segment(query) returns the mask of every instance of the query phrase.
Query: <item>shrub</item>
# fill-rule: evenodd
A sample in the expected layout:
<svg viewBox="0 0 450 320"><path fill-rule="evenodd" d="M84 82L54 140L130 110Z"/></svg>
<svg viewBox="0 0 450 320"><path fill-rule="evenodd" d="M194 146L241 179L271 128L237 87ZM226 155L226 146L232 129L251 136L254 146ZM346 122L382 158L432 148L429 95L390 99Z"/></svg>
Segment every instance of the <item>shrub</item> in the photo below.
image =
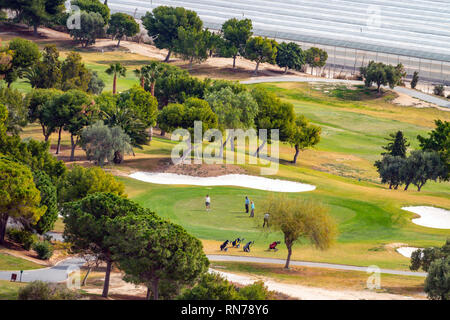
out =
<svg viewBox="0 0 450 320"><path fill-rule="evenodd" d="M239 289L239 295L243 298L241 299L250 300L268 300L273 298L273 292L269 291L267 287L264 283L263 281L258 281L250 285L245 286Z"/></svg>
<svg viewBox="0 0 450 320"><path fill-rule="evenodd" d="M47 241L43 241L41 242L37 242L33 244L33 249L37 254L40 260L47 260L51 258L53 254L53 247L51 243Z"/></svg>
<svg viewBox="0 0 450 320"><path fill-rule="evenodd" d="M28 285L24 287L19 289L18 294L18 300L50 300L51 294L51 290L48 284L44 282L40 281L35 281L28 284Z"/></svg>
<svg viewBox="0 0 450 320"><path fill-rule="evenodd" d="M18 300L75 300L79 298L79 294L64 287L60 285L50 284L40 281L33 281L26 286L19 289L18 294Z"/></svg>
<svg viewBox="0 0 450 320"><path fill-rule="evenodd" d="M443 85L435 85L433 91L433 92L435 95L444 97L445 96L444 91L445 93L445 89Z"/></svg>
<svg viewBox="0 0 450 320"><path fill-rule="evenodd" d="M29 250L32 246L37 240L37 236L31 232L29 231L10 228L12 229L8 229L7 234L8 238L13 241L22 245L22 246L25 250Z"/></svg>

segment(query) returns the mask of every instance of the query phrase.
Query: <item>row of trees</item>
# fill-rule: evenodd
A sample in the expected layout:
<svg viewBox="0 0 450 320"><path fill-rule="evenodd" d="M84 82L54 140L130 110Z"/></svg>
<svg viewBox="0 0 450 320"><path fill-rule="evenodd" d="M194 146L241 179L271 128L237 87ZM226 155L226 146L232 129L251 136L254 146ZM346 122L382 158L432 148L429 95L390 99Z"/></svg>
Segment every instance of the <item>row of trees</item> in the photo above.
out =
<svg viewBox="0 0 450 320"><path fill-rule="evenodd" d="M124 36L130 37L136 35L140 30L139 25L132 16L120 12L110 15L110 11L106 3L104 4L97 0L74 0L71 2L72 6L77 6L80 10L80 28L75 28L69 29L69 33L73 38L81 43L85 47L95 43L96 39L103 37L107 34L111 36L114 39L118 40L117 47L120 47L120 42Z"/></svg>
<svg viewBox="0 0 450 320"><path fill-rule="evenodd" d="M36 122L40 124L45 141L54 133L58 133L56 153L60 152L62 130L69 132L71 137L71 160L74 160L76 146L81 145L87 153L89 158L102 166L106 159L120 164L125 153L132 153L131 147L140 147L151 140L152 129L156 122L163 131L171 131L177 128L192 129L194 121L204 121L205 129L218 127L223 133L226 129L281 129L280 139L291 144L296 150L293 162L296 163L299 152L318 143L320 139L320 128L311 124L302 116L296 117L291 104L282 102L279 98L263 89L256 89L249 91L246 87L233 82L204 80L190 76L188 72L177 67L158 62L154 62L134 71L140 80L140 85L115 95L117 78L126 74L126 68L119 63L111 64L106 72L113 76L113 93L101 93L105 85L98 76L85 67L80 55L76 53L69 53L66 59L60 62L58 50L53 46L46 46L41 54L32 42L21 39L13 39L8 48L22 48L14 50L14 57L21 60L31 60L29 52L35 52L33 65L19 65L14 71L25 76L34 88L25 98L16 89L0 88L0 101L7 106L9 113L7 131L17 133L29 122ZM234 140L230 137L233 149Z"/></svg>
<svg viewBox="0 0 450 320"><path fill-rule="evenodd" d="M238 290L220 277L206 274L209 263L202 249L201 242L190 235L181 227L160 218L153 212L129 200L124 192L124 185L99 167L85 168L77 166L67 169L61 161L57 161L49 152L49 142L22 141L18 135L6 134L7 108L0 104L0 168L2 172L0 179L0 243L4 242L7 222L11 220L21 224L26 229L42 234L52 229L59 213L63 214L65 226L64 237L72 252L87 258L89 269L103 261L106 267L103 296L108 296L110 274L114 265L125 273L124 280L148 287L147 298L212 299L268 299L272 295L261 282ZM272 213L274 230L283 231L289 252L296 241L306 238L319 248L326 249L331 245L336 235L335 225L326 214L326 208L313 202L281 197L267 202L266 209ZM200 98L190 98L194 104ZM290 253L285 266L289 266Z"/></svg>
<svg viewBox="0 0 450 320"><path fill-rule="evenodd" d="M55 45L46 45L41 53L38 47L34 42L19 38L15 38L9 42L7 46L0 48L1 59L0 60L0 78L4 80L8 86L19 79L23 79L30 84L32 88L53 88L65 91L72 89L77 89L94 94L100 94L105 85L96 72L87 69L78 53L70 52L65 60L61 61L59 57L59 52Z"/></svg>
<svg viewBox="0 0 450 320"><path fill-rule="evenodd" d="M328 57L326 52L318 48L310 48L304 52L295 42L278 44L275 40L261 37L252 37L252 22L249 18L240 20L233 18L224 22L220 31L216 34L203 29L203 22L194 11L178 7L159 6L151 12L147 12L142 19L143 24L157 48L169 50L164 62L168 62L172 53L177 54L189 62L191 67L194 62L201 63L213 54L223 57L229 57L233 59L233 68L236 68L236 57L242 56L256 63L255 74L257 74L260 63L267 63L276 64L287 71L288 69L301 70L305 64L309 64L312 68L324 66Z"/></svg>
<svg viewBox="0 0 450 320"><path fill-rule="evenodd" d="M449 180L450 164L449 150L450 142L450 123L446 121L435 120L436 128L430 132L428 137L418 136L421 149L412 151L407 155L408 142L401 131L391 135L389 144L383 148L387 151L382 154L383 158L375 162L375 166L380 176L382 183L388 183L390 188L396 189L401 185L405 185L404 190L407 190L411 184L415 185L419 192L428 180L436 181L438 180L445 181Z"/></svg>
<svg viewBox="0 0 450 320"><path fill-rule="evenodd" d="M10 69L11 73L25 77L34 89L24 97L16 90L9 88L0 88L0 101L7 106L9 113L7 131L17 133L29 122L37 122L41 125L44 138L46 142L52 133L58 132L56 154L60 153L62 130L69 132L71 137L71 160L74 160L76 146L81 145L87 153L89 158L102 165L106 158L120 164L125 153L132 153L131 147L140 147L151 140L152 129L158 119L158 124L163 131L171 131L177 128L192 129L194 121L203 121L206 129L216 127L223 132L227 129L280 129L280 140L290 143L296 150L293 162L296 163L299 152L304 149L316 145L320 140L320 128L311 124L302 116L296 117L291 104L282 102L279 98L263 89L256 89L249 91L246 87L233 82L204 80L190 76L188 72L177 67L158 62L154 62L134 71L140 80L140 85L116 95L117 78L126 74L126 68L119 63L111 64L106 72L113 76L113 93L100 94L103 89L104 84L96 73L86 68L79 54L72 52L61 63L58 50L53 46L46 46L41 53L35 44L23 39L13 39L5 52L14 51L13 56L18 62ZM8 72L4 72L5 79L16 79ZM31 65L20 61L34 61ZM232 149L234 140L230 138Z"/></svg>

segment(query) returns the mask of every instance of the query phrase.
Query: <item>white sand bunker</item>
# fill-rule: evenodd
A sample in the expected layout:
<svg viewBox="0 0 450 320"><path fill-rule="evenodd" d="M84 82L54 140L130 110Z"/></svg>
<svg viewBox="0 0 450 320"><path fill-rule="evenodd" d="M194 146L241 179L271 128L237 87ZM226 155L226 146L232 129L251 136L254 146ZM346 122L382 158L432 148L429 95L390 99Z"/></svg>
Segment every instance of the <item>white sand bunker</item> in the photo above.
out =
<svg viewBox="0 0 450 320"><path fill-rule="evenodd" d="M277 179L271 179L262 177L238 174L233 174L214 177L199 177L168 173L136 172L128 176L129 177L146 182L157 184L185 185L206 186L235 186L254 189L277 192L301 192L310 191L315 190L316 186L296 182Z"/></svg>
<svg viewBox="0 0 450 320"><path fill-rule="evenodd" d="M404 207L401 209L408 211L418 214L421 218L412 219L412 222L419 225L432 228L445 229L450 229L450 211L444 209L432 207L424 206L413 206L409 207Z"/></svg>
<svg viewBox="0 0 450 320"><path fill-rule="evenodd" d="M412 253L421 248L411 247L400 247L396 249L397 252L404 256L408 258L411 258Z"/></svg>

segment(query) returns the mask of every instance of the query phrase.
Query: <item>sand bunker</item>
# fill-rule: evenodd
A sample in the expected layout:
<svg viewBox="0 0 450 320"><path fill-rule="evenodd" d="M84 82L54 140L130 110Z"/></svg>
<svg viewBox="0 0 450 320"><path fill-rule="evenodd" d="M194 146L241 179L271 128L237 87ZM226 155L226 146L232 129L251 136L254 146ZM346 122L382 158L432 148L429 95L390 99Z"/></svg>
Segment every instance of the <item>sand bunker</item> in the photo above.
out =
<svg viewBox="0 0 450 320"><path fill-rule="evenodd" d="M424 206L413 206L409 207L404 207L401 209L408 211L418 214L421 218L412 219L412 222L419 225L432 228L445 229L450 229L450 211L444 209L432 207Z"/></svg>
<svg viewBox="0 0 450 320"><path fill-rule="evenodd" d="M412 253L420 248L412 247L400 247L396 249L397 252L404 256L408 258L411 258Z"/></svg>
<svg viewBox="0 0 450 320"><path fill-rule="evenodd" d="M199 177L168 173L135 172L128 177L146 182L158 184L188 185L203 186L233 186L277 192L300 192L311 191L315 189L315 186L301 183L277 179L271 179L262 177L238 174L233 174L214 177Z"/></svg>

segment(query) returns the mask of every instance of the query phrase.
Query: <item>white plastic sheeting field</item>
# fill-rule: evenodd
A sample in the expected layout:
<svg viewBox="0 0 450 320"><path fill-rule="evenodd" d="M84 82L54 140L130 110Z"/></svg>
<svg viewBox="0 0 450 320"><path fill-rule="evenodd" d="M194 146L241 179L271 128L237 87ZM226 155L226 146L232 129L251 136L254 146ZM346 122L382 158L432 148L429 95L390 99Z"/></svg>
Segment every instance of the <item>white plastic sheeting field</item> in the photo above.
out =
<svg viewBox="0 0 450 320"><path fill-rule="evenodd" d="M315 189L315 186L296 182L277 179L273 179L255 176L237 174L233 174L214 177L199 177L184 175L169 173L136 172L128 176L141 181L157 184L180 185L211 186L234 186L276 192L300 192L311 191Z"/></svg>
<svg viewBox="0 0 450 320"><path fill-rule="evenodd" d="M182 0L109 0L108 4L113 12L122 11L139 18L147 12L160 5L180 7L196 11L205 23L206 27L216 29L228 18L250 18L253 22L255 34L276 38L328 45L333 45L364 50L374 46L384 46L393 49L386 53L409 55L407 51L425 54L421 57L435 59L427 54L447 55L446 62L450 56L450 9L447 1L417 0L336 0L319 3L315 0ZM396 49L403 52L394 52Z"/></svg>

